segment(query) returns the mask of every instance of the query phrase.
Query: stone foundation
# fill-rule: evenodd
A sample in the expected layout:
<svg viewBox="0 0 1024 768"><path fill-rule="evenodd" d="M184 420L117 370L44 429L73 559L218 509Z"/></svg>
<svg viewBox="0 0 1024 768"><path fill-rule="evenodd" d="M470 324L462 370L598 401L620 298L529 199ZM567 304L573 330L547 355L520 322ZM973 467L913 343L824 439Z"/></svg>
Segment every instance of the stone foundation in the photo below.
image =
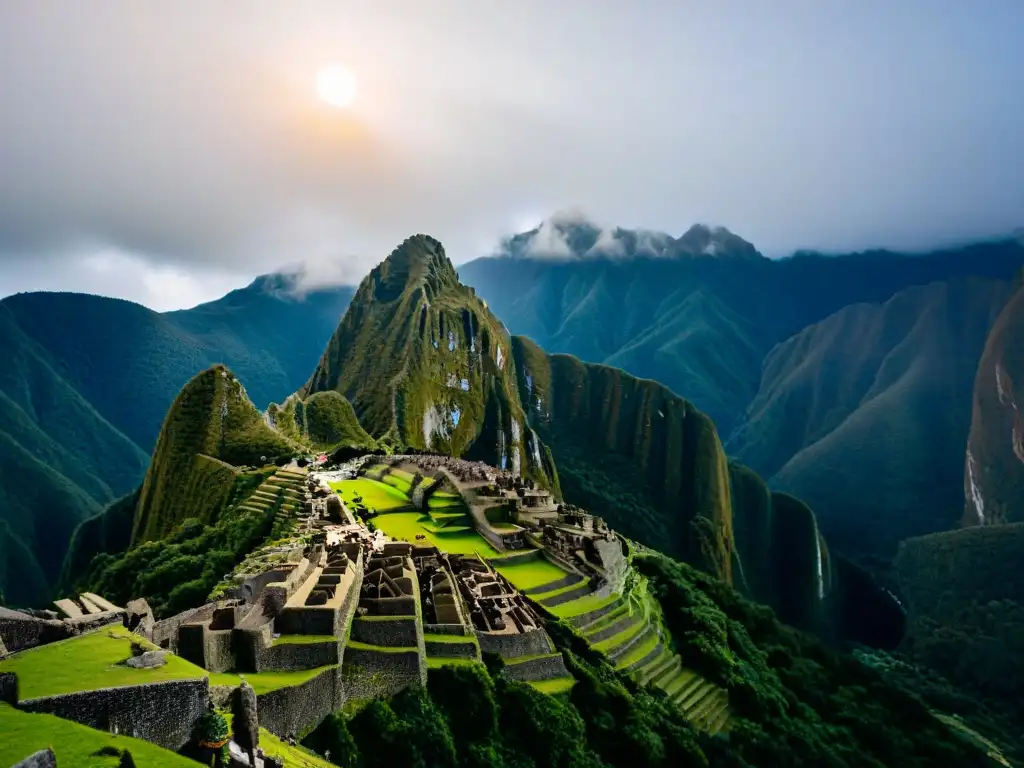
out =
<svg viewBox="0 0 1024 768"><path fill-rule="evenodd" d="M544 629L536 629L525 633L500 635L481 632L476 633L481 652L498 654L507 659L552 653L553 647L550 639Z"/></svg>
<svg viewBox="0 0 1024 768"><path fill-rule="evenodd" d="M331 712L341 708L343 701L340 670L336 667L325 671L305 683L264 693L257 696L257 708L259 724L281 738L293 735L300 738L321 723Z"/></svg>
<svg viewBox="0 0 1024 768"><path fill-rule="evenodd" d="M346 700L379 698L391 696L410 686L424 686L426 682L426 665L419 651L390 652L365 650L348 647L345 651L345 660L343 674L344 690Z"/></svg>
<svg viewBox="0 0 1024 768"><path fill-rule="evenodd" d="M352 621L351 626L350 639L359 642L377 646L392 647L418 647L418 637L416 621L415 617L382 618L357 618Z"/></svg>
<svg viewBox="0 0 1024 768"><path fill-rule="evenodd" d="M563 657L559 653L558 655L526 661L520 663L507 665L502 669L502 675L507 678L522 681L531 681L552 679L569 676L569 673L565 666Z"/></svg>

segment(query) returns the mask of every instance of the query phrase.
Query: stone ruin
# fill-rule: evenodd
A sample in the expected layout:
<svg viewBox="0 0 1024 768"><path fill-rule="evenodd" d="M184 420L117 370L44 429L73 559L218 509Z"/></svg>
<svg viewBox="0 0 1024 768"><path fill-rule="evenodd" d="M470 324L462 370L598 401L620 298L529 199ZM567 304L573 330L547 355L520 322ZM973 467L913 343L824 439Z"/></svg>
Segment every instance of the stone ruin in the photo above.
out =
<svg viewBox="0 0 1024 768"><path fill-rule="evenodd" d="M502 577L477 558L452 556L452 564L456 570L456 579L459 592L470 608L470 619L477 632L508 634L526 633L539 627L539 622L532 609L520 593Z"/></svg>

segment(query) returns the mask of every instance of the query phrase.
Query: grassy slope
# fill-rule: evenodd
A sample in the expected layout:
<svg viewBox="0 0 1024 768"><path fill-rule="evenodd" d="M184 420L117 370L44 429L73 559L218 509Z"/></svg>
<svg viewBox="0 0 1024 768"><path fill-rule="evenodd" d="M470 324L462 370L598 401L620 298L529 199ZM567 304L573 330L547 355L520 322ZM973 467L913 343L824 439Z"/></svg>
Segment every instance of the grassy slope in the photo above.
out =
<svg viewBox="0 0 1024 768"><path fill-rule="evenodd" d="M293 449L291 444L265 424L262 417L249 400L240 383L221 365L196 375L181 392L169 411L142 488L131 541L135 543L163 537L188 516L204 522L211 520L228 499L238 472L230 465L263 464L262 458L290 454Z"/></svg>
<svg viewBox="0 0 1024 768"><path fill-rule="evenodd" d="M966 415L978 359L989 328L1008 296L1006 283L972 279L911 288L898 294L883 305L854 304L780 344L767 358L761 390L749 409L748 420L726 446L738 459L772 480L772 485L800 497L817 510L826 536L841 551L891 557L900 539L951 527L961 514L963 447L967 438Z"/></svg>
<svg viewBox="0 0 1024 768"><path fill-rule="evenodd" d="M138 768L194 768L195 762L145 741L125 736L117 736L50 715L24 713L0 702L0 730L4 735L0 742L0 764L12 765L39 750L52 747L59 766L74 766L78 768L112 768L118 764L118 758L94 756L96 752L107 746L129 751Z"/></svg>
<svg viewBox="0 0 1024 768"><path fill-rule="evenodd" d="M135 669L120 663L132 656L131 641L141 642L152 650L157 648L120 628L114 630L103 629L22 652L0 663L0 672L15 672L18 677L20 699L28 699L107 687L129 686L152 682L206 677L206 671L176 656L168 654L165 666L149 669Z"/></svg>

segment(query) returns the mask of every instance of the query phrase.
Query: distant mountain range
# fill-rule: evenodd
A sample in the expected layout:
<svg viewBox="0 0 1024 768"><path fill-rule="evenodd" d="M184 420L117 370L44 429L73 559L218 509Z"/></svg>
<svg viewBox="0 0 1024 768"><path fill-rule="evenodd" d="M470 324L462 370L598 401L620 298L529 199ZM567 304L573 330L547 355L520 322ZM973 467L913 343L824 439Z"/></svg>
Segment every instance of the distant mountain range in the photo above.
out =
<svg viewBox="0 0 1024 768"><path fill-rule="evenodd" d="M301 386L348 303L353 289L345 287L295 297L286 277L265 277L216 301L188 310L159 314L131 302L71 293L29 293L0 300L0 463L0 593L13 604L47 601L58 575L73 530L83 520L100 512L107 504L139 487L167 410L183 385L199 370L223 362L244 375L252 399L262 407Z"/></svg>
<svg viewBox="0 0 1024 768"><path fill-rule="evenodd" d="M811 503L830 542L841 551L868 558L891 558L901 537L946 529L957 521L962 505L960 486L973 380L988 331L1011 291L1011 280L1024 262L1024 246L1014 237L914 255L880 251L831 256L806 252L781 260L768 260L742 239L721 228L694 227L681 237L598 227L579 215L559 214L529 232L508 239L498 254L462 265L459 272L513 332L529 337L549 351L568 353L664 383L712 417L729 453L764 475L776 489L789 491Z"/></svg>

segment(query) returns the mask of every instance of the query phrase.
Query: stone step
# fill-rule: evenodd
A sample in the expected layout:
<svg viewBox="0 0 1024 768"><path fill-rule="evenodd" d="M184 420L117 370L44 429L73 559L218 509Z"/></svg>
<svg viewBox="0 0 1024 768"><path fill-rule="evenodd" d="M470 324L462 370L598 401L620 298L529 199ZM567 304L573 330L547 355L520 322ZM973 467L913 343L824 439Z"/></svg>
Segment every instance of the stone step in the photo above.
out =
<svg viewBox="0 0 1024 768"><path fill-rule="evenodd" d="M628 673L632 673L643 669L650 665L664 651L664 646L660 641L650 652L640 659L626 666L623 671Z"/></svg>
<svg viewBox="0 0 1024 768"><path fill-rule="evenodd" d="M728 728L730 717L730 712L727 699L723 697L707 721L707 729L712 735L716 735Z"/></svg>
<svg viewBox="0 0 1024 768"><path fill-rule="evenodd" d="M680 701L679 706L689 719L694 719L698 713L701 703L709 696L713 695L716 689L711 683L706 680L702 679L700 684L685 697Z"/></svg>
<svg viewBox="0 0 1024 768"><path fill-rule="evenodd" d="M625 633L633 627L642 621L641 617L633 615L627 614L618 620L593 633L585 633L587 639L592 645L612 638L621 633Z"/></svg>
<svg viewBox="0 0 1024 768"><path fill-rule="evenodd" d="M624 602L620 602L618 606L612 611L580 628L585 634L599 630L619 619L629 613L629 606Z"/></svg>
<svg viewBox="0 0 1024 768"><path fill-rule="evenodd" d="M684 678L682 683L677 685L670 694L670 697L677 706L681 708L682 703L695 692L703 687L705 680L700 675L695 674Z"/></svg>
<svg viewBox="0 0 1024 768"><path fill-rule="evenodd" d="M642 629L638 630L630 630L624 633L620 642L605 652L613 662L618 662L637 646L643 643L649 639L653 631L650 625L645 625ZM629 634L630 631L634 633Z"/></svg>
<svg viewBox="0 0 1024 768"><path fill-rule="evenodd" d="M670 658L669 664L665 664L655 665L660 667L650 676L648 684L665 689L668 683L682 668L682 663L681 659L677 654Z"/></svg>

